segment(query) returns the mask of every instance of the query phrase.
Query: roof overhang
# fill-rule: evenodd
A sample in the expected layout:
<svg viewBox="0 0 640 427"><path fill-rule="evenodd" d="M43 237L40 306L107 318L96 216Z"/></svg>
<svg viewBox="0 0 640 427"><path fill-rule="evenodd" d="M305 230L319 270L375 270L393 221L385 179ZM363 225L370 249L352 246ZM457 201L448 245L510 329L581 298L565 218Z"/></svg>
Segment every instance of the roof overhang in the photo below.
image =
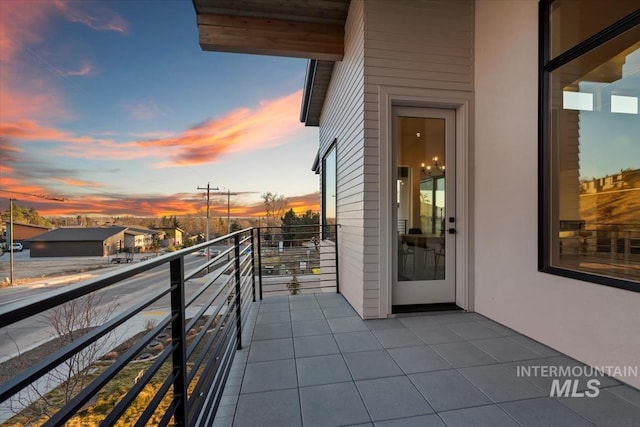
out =
<svg viewBox="0 0 640 427"><path fill-rule="evenodd" d="M285 1L263 0L192 0L196 11L200 45L202 50L306 58L310 60L305 83L300 119L308 126L317 126L335 61L342 61L344 54L344 28L348 13L350 0L289 0Z"/></svg>
<svg viewBox="0 0 640 427"><path fill-rule="evenodd" d="M302 103L300 121L305 123L308 126L318 126L321 112L324 104L327 91L335 63L332 61L324 61L311 59L309 62L306 75Z"/></svg>
<svg viewBox="0 0 640 427"><path fill-rule="evenodd" d="M200 45L203 50L306 58L333 61L341 60L344 53L344 26L350 0L290 0L286 1L258 0L192 0L196 11Z"/></svg>

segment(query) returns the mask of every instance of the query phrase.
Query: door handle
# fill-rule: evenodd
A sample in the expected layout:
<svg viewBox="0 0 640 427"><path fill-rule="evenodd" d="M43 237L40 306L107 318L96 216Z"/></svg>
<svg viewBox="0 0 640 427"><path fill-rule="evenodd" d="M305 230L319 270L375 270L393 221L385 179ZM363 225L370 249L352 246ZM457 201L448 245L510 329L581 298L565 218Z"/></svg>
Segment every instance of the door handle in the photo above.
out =
<svg viewBox="0 0 640 427"><path fill-rule="evenodd" d="M451 234L456 234L456 232L457 232L455 228L454 228L447 229L448 233Z"/></svg>

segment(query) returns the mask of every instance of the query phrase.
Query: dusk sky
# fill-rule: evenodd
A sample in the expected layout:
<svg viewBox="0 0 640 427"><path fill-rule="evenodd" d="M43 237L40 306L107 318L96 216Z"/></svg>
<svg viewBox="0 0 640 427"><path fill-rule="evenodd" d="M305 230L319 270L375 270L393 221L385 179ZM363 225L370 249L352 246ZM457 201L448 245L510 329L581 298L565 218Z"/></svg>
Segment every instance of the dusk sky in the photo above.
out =
<svg viewBox="0 0 640 427"><path fill-rule="evenodd" d="M199 47L195 13L191 0L137 1L0 0L0 209L6 210L9 198L17 198L17 204L36 208L42 215L158 215L205 214L204 192L195 189L208 185L240 194L231 198L231 216L259 215L262 209L261 194L269 191L285 195L297 212L319 209L318 178L310 169L317 149L318 130L298 122L307 60L201 51ZM212 215L226 215L227 196L212 197ZM26 194L42 194L69 199L65 202L49 201Z"/></svg>

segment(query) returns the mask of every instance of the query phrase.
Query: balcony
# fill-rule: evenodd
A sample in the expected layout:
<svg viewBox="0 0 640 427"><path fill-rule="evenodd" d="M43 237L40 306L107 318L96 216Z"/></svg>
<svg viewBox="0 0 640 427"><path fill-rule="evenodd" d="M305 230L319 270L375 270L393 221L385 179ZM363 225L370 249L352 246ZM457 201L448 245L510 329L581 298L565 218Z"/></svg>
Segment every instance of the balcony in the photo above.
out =
<svg viewBox="0 0 640 427"><path fill-rule="evenodd" d="M441 312L379 320L362 320L340 294L322 294L271 297L252 305L244 335L245 346L236 355L215 421L214 426L327 426L350 425L405 426L635 426L640 424L640 392L609 377L598 374L576 361L476 313L456 312ZM567 397L549 397L556 377L563 384L566 379L578 379L575 394L566 390ZM598 397L588 397L588 379L600 381ZM546 374L536 367L552 370L572 369L568 377Z"/></svg>
<svg viewBox="0 0 640 427"><path fill-rule="evenodd" d="M382 320L362 320L339 292L337 246L318 240L318 229L246 229L194 247L121 268L113 273L0 307L1 331L15 330L31 318L50 318L49 313L87 296L129 287L142 276L157 274L158 287L149 288L143 300L115 310L99 322L90 325L42 359L15 372L0 385L2 409L35 402L51 388L71 384L69 372L75 366L78 373L90 372L84 384L53 412L32 421L34 425L114 425L247 426L414 425L453 426L480 425L502 426L565 425L633 426L640 424L640 392L476 313L457 311L404 315ZM194 257L200 250L221 244L227 248L211 257ZM67 363L96 345L95 357L75 365ZM113 352L123 341L129 342L129 347ZM69 380L50 383L66 376Z"/></svg>

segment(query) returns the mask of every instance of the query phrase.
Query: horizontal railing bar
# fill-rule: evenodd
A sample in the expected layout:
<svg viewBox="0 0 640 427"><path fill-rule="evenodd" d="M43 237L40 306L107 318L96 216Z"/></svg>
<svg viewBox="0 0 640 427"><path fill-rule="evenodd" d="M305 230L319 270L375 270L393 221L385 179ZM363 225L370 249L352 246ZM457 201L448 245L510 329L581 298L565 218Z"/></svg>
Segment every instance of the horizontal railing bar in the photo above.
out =
<svg viewBox="0 0 640 427"><path fill-rule="evenodd" d="M212 319L213 318L217 317L220 312L224 309L225 304L228 300L230 295L232 294L233 290L232 288L221 288L221 290L227 289L227 291L223 298L220 298L220 303L211 315ZM203 313L207 310L209 306L205 305L201 307L196 316L193 317L187 324L184 331L187 331L193 327L197 322L198 319L201 318ZM190 354L189 349L187 349L187 360Z"/></svg>
<svg viewBox="0 0 640 427"><path fill-rule="evenodd" d="M213 283L213 282L202 285L187 301L184 307L190 307ZM218 291L218 295L233 279L232 275L228 275L228 276L220 286ZM216 278L216 279L223 276L221 275Z"/></svg>
<svg viewBox="0 0 640 427"><path fill-rule="evenodd" d="M228 323L229 317L225 317L225 318L221 320L209 338L205 343L203 350L193 362L192 368L188 374L187 379L187 383L189 384L193 381L198 370L207 356L209 351L213 351L211 357L215 357L217 354L215 344L217 339L224 339L227 333L227 329L222 329L220 325Z"/></svg>
<svg viewBox="0 0 640 427"><path fill-rule="evenodd" d="M104 324L93 329L28 369L18 374L0 385L0 401L4 401L54 368L74 354L76 354L91 344L112 331L140 312L169 293L171 289L159 292L144 303L135 306L108 321Z"/></svg>
<svg viewBox="0 0 640 427"><path fill-rule="evenodd" d="M167 409L158 424L158 427L161 427L168 426L171 420L175 413L176 407L177 406L173 401L175 401L175 396L174 396L172 402Z"/></svg>
<svg viewBox="0 0 640 427"><path fill-rule="evenodd" d="M159 266L167 264L201 248L205 248L222 239L222 237L208 242L150 259L137 264L122 267L114 272L104 274L92 279L75 284L48 291L0 307L0 328L24 319L38 313L49 309L103 288ZM236 234L249 231L251 229L245 229L227 236L232 236Z"/></svg>
<svg viewBox="0 0 640 427"><path fill-rule="evenodd" d="M206 301L194 316L191 321L187 324L186 329L187 331L195 323L193 319L199 319L204 313L208 309L212 306L216 299L218 299L224 290L228 286L222 285L215 291L213 295L206 300ZM198 298L191 298L186 305L187 307L192 305L196 300ZM205 289L197 294L198 297L202 295L202 293L207 289ZM218 311L219 313L219 308L215 310L214 317Z"/></svg>
<svg viewBox="0 0 640 427"><path fill-rule="evenodd" d="M186 372L173 371L162 379L162 384L135 425L145 425L155 414L161 401L169 398L169 390L179 380L179 390L184 390L185 381L189 392L173 396L170 406L161 416L160 425L167 425L174 420L181 423L186 416L187 425L211 425L218 409L235 355L249 314L253 308L254 293L257 289L257 278L260 277L260 292L289 294L290 290L283 287L298 276L300 292L304 293L316 290L337 289L337 248L323 245L320 239L322 228L318 226L302 225L249 228L137 264L123 268L115 274L106 275L58 290L49 291L32 298L0 308L0 326L13 323L94 291L102 289L153 268L179 260L182 267L187 255L216 244L226 244L226 248L219 251L187 272L182 270L179 282L167 268L166 276L176 283L169 289L158 294L155 300L136 305L118 316L128 315L119 324L113 324L113 319L65 347L68 352L65 357L76 354L83 348L114 330L188 280L198 278L198 285L187 301L180 301L182 313L186 307L195 308L195 315L180 324L180 340L186 340L184 334L199 326L183 353L186 358L179 363ZM165 317L160 324L146 334L50 419L47 426L66 422L119 373L169 324L176 321L178 314ZM139 379L113 407L100 425L112 425L122 419L143 389L151 383L175 352L174 343L170 343L155 359ZM292 273L268 275L263 283L264 265L275 264L271 272L279 272L281 268L289 269ZM27 378L31 381L44 375L48 369L43 370ZM307 261L305 274L298 273L301 261ZM310 274L310 269L319 267L322 274ZM49 366L48 370L64 361L64 357ZM625 247L635 249L635 245L627 241ZM40 367L50 357L34 367Z"/></svg>
<svg viewBox="0 0 640 427"><path fill-rule="evenodd" d="M211 386L206 396L202 399L198 401L198 405L193 408L199 414L192 425L196 426L205 425L211 425L212 411L214 414L217 409L223 393L225 385L229 375L236 347L235 334L222 355L220 363L220 368L215 371ZM203 413L205 413L207 419L203 421Z"/></svg>
<svg viewBox="0 0 640 427"><path fill-rule="evenodd" d="M194 339L187 349L187 359L189 359L197 347L197 346L202 340L206 333L206 331L203 327L203 329ZM227 321L231 317L231 313L228 309L223 316L221 316L212 333L212 336L216 336L219 334L223 324L226 325ZM221 308L225 305L221 303L220 308ZM211 317L215 320L216 315ZM189 378L188 382L190 382L192 378Z"/></svg>
<svg viewBox="0 0 640 427"><path fill-rule="evenodd" d="M310 280L301 280L298 277L298 282L301 286L304 285L310 285L322 282L323 286L327 286L326 283L334 283L335 279L328 278L324 279L317 278L313 280L309 279ZM291 283L291 280L284 280L282 281L272 281L263 283L263 287L266 288L281 286L281 285Z"/></svg>
<svg viewBox="0 0 640 427"><path fill-rule="evenodd" d="M193 389L193 392L187 404L188 410L192 408L196 403L196 399L200 397L203 390L207 387L214 387L217 385L209 379L210 377L211 369L221 366L219 365L231 348L232 355L235 350L235 329L230 329L224 332L218 341L219 344L213 348L213 353L209 359L210 363L203 368L203 371ZM219 371L219 369L213 369L214 379Z"/></svg>
<svg viewBox="0 0 640 427"><path fill-rule="evenodd" d="M142 390L150 381L161 367L167 361L171 355L173 350L173 345L166 347L156 358L151 366L145 370L142 376L129 390L126 395L122 398L105 418L99 426L113 426L119 418L125 413L129 406L138 396L138 395Z"/></svg>
<svg viewBox="0 0 640 427"><path fill-rule="evenodd" d="M135 423L134 427L142 427L147 426L148 421L155 412L163 398L165 397L168 391L171 387L176 378L176 373L171 372L162 384L158 391L151 400L143 412ZM173 408L171 404L169 408Z"/></svg>
<svg viewBox="0 0 640 427"><path fill-rule="evenodd" d="M140 341L129 349L122 355L118 358L116 362L110 366L76 396L72 399L59 411L53 415L47 423L49 425L60 425L69 420L74 413L76 412L94 396L112 379L120 372L123 367L135 357L138 352L166 327L162 323L153 328L151 332L142 337ZM175 316L169 316L167 321L173 321Z"/></svg>
<svg viewBox="0 0 640 427"><path fill-rule="evenodd" d="M206 396L202 401L202 405L199 404L198 417L192 425L196 426L207 425L212 425L210 412L216 411L223 394L225 385L229 375L234 356L235 350L237 346L236 338L234 335L225 350L225 352L222 356L221 368L215 372L211 387L209 388ZM203 413L206 413L207 421L202 422Z"/></svg>

